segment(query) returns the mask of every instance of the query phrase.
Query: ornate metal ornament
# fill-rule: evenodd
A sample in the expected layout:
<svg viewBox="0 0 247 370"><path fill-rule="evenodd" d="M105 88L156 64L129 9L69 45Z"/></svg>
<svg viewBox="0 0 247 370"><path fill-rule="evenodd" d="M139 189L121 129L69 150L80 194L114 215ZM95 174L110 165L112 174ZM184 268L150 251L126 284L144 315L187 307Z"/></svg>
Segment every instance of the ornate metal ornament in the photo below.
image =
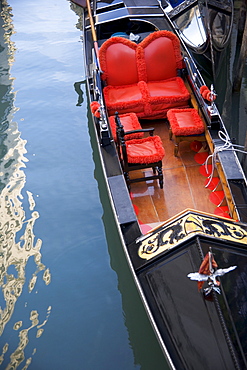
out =
<svg viewBox="0 0 247 370"><path fill-rule="evenodd" d="M218 266L214 259L213 255L210 247L210 251L206 255L203 261L200 266L199 272L188 273L187 277L198 282L198 290L201 291L205 282L209 285L205 288L203 290L205 297L209 297L213 291L219 294L221 293L220 288L220 281L216 279L235 269L238 266L231 266L227 268L222 269L218 269Z"/></svg>

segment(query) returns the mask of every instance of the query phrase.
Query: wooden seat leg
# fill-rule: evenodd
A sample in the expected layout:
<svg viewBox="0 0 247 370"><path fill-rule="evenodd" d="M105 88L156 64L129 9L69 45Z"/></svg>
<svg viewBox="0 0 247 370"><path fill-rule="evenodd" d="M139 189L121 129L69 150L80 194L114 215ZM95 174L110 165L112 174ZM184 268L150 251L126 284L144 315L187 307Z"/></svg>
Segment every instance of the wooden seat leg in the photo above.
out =
<svg viewBox="0 0 247 370"><path fill-rule="evenodd" d="M169 139L172 140L172 136L173 134L170 126L169 129Z"/></svg>
<svg viewBox="0 0 247 370"><path fill-rule="evenodd" d="M162 190L163 188L163 182L164 184L163 179L162 164L157 168L159 179L159 185Z"/></svg>
<svg viewBox="0 0 247 370"><path fill-rule="evenodd" d="M175 139L174 154L175 157L178 157L179 145L179 141L176 140L176 137Z"/></svg>

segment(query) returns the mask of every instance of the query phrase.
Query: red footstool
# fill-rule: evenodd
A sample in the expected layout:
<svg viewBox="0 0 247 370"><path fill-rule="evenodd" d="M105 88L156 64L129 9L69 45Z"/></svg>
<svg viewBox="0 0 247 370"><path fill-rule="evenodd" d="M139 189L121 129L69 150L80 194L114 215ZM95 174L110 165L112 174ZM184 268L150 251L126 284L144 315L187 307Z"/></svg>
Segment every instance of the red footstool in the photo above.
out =
<svg viewBox="0 0 247 370"><path fill-rule="evenodd" d="M206 141L204 136L205 128L204 123L200 117L196 109L190 108L185 109L170 109L167 113L167 118L170 124L169 131L169 136L171 140L173 135L175 141L174 156L178 156L179 144L182 141L187 141L191 142L195 140L200 141Z"/></svg>

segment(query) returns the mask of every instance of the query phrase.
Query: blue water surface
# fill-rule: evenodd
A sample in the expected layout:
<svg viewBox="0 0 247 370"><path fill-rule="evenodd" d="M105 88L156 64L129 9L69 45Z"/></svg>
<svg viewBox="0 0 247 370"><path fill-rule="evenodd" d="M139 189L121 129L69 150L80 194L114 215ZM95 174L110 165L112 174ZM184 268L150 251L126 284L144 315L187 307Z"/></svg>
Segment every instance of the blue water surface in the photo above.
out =
<svg viewBox="0 0 247 370"><path fill-rule="evenodd" d="M67 0L49 1L11 0L3 3L5 13L3 26L11 41L1 59L5 78L7 66L8 92L2 100L2 105L7 100L10 113L7 118L9 127L5 132L10 154L20 141L21 148L14 149L12 164L6 165L6 159L0 165L6 179L5 189L14 182L13 189L21 182L17 191L8 189L8 197L12 199L12 208L17 208L23 225L14 229L15 248L10 251L12 257L2 285L1 308L6 306L6 282L11 276L15 283L21 279L22 292L15 300L14 309L7 321L1 337L2 368L24 368L25 364L31 369L125 369L140 368L135 364L122 312L121 295L118 289L117 275L110 266L110 261L102 218L103 211L98 192L98 184L94 176L95 168L88 129L87 100L78 105L78 96L73 85L78 82L85 97L85 90L81 32L76 26L79 17L70 9L70 4ZM34 211L36 219L30 225L31 250L35 250L36 241L41 239L40 257L45 269L39 270L35 257L30 253L24 262L21 256L17 263L13 255L25 247L26 227ZM33 290L29 293L29 283L38 268L37 279ZM19 169L17 179L11 180L11 165L13 174ZM43 276L45 270L49 277L46 285ZM15 209L11 209L12 219L17 218ZM36 337L38 331L43 329L42 335ZM2 212L2 221L8 221ZM35 206L30 206L30 196ZM22 274L17 269L25 270Z"/></svg>
<svg viewBox="0 0 247 370"><path fill-rule="evenodd" d="M1 116L0 135L0 263L0 307L0 367L4 369L65 370L166 369L166 363L148 321L128 268L106 194L93 134L90 123L85 83L80 9L66 0L49 1L3 0L2 5L0 36L0 112Z"/></svg>

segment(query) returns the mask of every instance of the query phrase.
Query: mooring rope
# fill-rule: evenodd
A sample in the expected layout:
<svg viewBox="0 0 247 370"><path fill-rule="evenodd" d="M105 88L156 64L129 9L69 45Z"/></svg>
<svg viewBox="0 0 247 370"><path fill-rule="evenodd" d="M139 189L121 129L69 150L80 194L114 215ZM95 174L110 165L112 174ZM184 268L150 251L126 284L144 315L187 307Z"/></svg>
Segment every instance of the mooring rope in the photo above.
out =
<svg viewBox="0 0 247 370"><path fill-rule="evenodd" d="M225 144L215 147L215 148L212 154L207 157L205 164L205 168L207 175L210 172L208 167L208 163L211 158L212 162L212 167L210 175L208 177L208 181L205 187L208 187L213 177L213 173L216 166L217 157L218 153L225 151L230 151L239 152L247 155L247 151L239 149L244 147L245 146L234 144L232 143L228 135L222 131L220 130L218 133L219 137L223 142Z"/></svg>

